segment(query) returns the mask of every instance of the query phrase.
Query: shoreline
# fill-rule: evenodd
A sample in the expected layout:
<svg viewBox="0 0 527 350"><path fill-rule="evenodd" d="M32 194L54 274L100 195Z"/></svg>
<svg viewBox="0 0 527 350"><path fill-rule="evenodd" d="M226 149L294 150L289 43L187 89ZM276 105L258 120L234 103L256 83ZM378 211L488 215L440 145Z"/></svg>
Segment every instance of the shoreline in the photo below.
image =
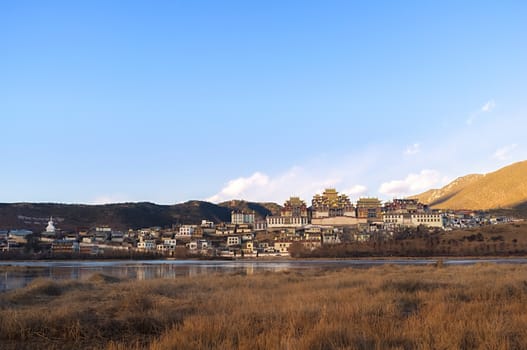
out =
<svg viewBox="0 0 527 350"><path fill-rule="evenodd" d="M55 262L59 263L64 262L78 262L87 263L92 262L96 263L105 262L143 262L147 263L166 262L255 262L260 261L264 262L283 261L293 262L314 261L312 262L321 261L423 261L423 260L432 262L441 260L445 262L449 261L466 260L470 261L487 260L512 260L525 259L527 264L527 255L509 255L505 256L451 256L447 257L441 256L435 256L417 257L413 256L401 257L394 256L372 257L356 257L346 258L324 257L295 258L287 256L278 257L240 258L221 258L211 259L195 258L179 259L175 258L153 259L74 259L24 259L0 260L0 266L10 266L11 263L38 263Z"/></svg>

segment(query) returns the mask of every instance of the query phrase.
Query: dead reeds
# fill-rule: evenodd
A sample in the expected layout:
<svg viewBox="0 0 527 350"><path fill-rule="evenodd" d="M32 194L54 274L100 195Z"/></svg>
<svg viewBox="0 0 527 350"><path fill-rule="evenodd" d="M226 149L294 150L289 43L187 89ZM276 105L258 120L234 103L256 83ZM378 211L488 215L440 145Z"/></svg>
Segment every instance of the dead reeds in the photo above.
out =
<svg viewBox="0 0 527 350"><path fill-rule="evenodd" d="M387 265L366 269L360 268L331 271L314 270L267 273L200 276L170 280L119 281L107 276L97 276L86 282L60 282L39 280L22 289L0 295L0 342L5 349L40 348L175 349L520 349L527 341L527 266L517 265L478 264L470 266L399 266Z"/></svg>

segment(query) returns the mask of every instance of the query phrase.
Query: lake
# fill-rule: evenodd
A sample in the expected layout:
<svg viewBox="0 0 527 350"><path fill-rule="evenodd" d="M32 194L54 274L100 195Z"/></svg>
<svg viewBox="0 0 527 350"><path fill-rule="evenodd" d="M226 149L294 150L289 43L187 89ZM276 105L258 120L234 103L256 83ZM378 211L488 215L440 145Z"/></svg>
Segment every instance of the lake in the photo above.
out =
<svg viewBox="0 0 527 350"><path fill-rule="evenodd" d="M366 268L385 264L404 265L423 265L436 263L438 259L386 259L334 260L330 259L312 260L276 260L197 261L191 260L101 261L0 261L0 292L23 287L36 278L48 278L58 280L87 280L95 273L99 273L125 279L144 280L158 278L183 278L206 274L251 274L258 271L268 271L273 272L303 269L338 269L351 267ZM501 259L443 259L444 265L462 265L480 263L496 263L527 264L527 258L517 258Z"/></svg>

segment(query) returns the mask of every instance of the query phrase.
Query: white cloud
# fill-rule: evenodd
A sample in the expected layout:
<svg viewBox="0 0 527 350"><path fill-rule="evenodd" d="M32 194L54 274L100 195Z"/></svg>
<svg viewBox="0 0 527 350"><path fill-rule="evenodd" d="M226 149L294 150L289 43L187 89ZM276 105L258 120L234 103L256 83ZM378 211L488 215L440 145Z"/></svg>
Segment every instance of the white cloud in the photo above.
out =
<svg viewBox="0 0 527 350"><path fill-rule="evenodd" d="M229 181L224 188L214 195L205 200L215 203L235 199L241 199L253 201L274 201L279 203L294 195L307 200L314 194L320 192L325 188L334 186L340 182L340 178L330 176L320 177L319 174L313 174L301 167L292 167L283 173L275 176L270 176L260 172L256 172L249 177L242 177Z"/></svg>
<svg viewBox="0 0 527 350"><path fill-rule="evenodd" d="M485 173L497 170L497 159L507 159L507 162L520 160L527 152L522 142L526 119L524 115L490 118L486 123L479 123L470 128L453 128L447 133L438 134L432 131L418 135L422 139L441 139L440 143L426 144L426 157L421 156L424 152L424 144L420 143L420 153L416 156L406 156L402 154L407 148L417 148L412 144L397 144L391 143L365 147L350 145L351 153L345 155L334 153L317 154L300 164L271 173L262 170L258 173L269 180L263 185L254 180L254 172L248 172L242 178L236 173L210 189L203 197L213 196L208 199L217 202L231 199L243 199L253 201L270 201L282 203L291 196L298 196L309 203L313 195L321 192L328 187L333 187L338 191L349 195L354 200L363 195L377 196L385 201L396 196L405 196L417 194L431 188L440 188L450 180L472 173ZM244 184L244 190L233 190L238 183Z"/></svg>
<svg viewBox="0 0 527 350"><path fill-rule="evenodd" d="M492 99L485 103L481 108L481 112L485 113L488 112L492 111L495 107L496 105L494 100Z"/></svg>
<svg viewBox="0 0 527 350"><path fill-rule="evenodd" d="M418 174L409 174L404 180L394 180L382 183L379 189L379 193L389 196L395 197L413 195L429 189L436 185L440 184L444 181L438 171L434 170L423 170Z"/></svg>
<svg viewBox="0 0 527 350"><path fill-rule="evenodd" d="M268 185L270 181L268 176L259 172L256 172L249 177L240 177L236 179L229 181L227 184L220 192L209 198L206 200L213 202L218 202L223 200L232 199L238 199L245 195L256 188L262 188Z"/></svg>
<svg viewBox="0 0 527 350"><path fill-rule="evenodd" d="M407 146L407 147L404 153L406 155L415 155L421 152L421 145L418 143L414 143L414 144Z"/></svg>
<svg viewBox="0 0 527 350"><path fill-rule="evenodd" d="M368 188L366 186L362 185L356 185L343 192L346 193L354 197L359 197L364 195L368 192Z"/></svg>
<svg viewBox="0 0 527 350"><path fill-rule="evenodd" d="M372 170L380 164L378 160L381 155L386 154L385 150L371 148L354 154L337 156L325 154L316 155L306 161L301 165L296 165L275 174L271 174L263 172L257 172L247 177L239 177L227 182L224 187L205 200L217 203L233 199L242 199L250 201L270 201L282 203L291 196L298 196L309 203L314 194L321 193L327 188L335 188L340 192L350 194L344 189L349 189L358 195L365 191L367 183L361 183L362 179L371 180L377 178L382 173ZM359 188L357 184L364 185Z"/></svg>
<svg viewBox="0 0 527 350"><path fill-rule="evenodd" d="M488 101L479 109L479 110L471 114L466 121L467 125L472 125L476 120L479 116L480 114L485 113L491 112L496 106L496 102L492 99Z"/></svg>
<svg viewBox="0 0 527 350"><path fill-rule="evenodd" d="M516 144L512 144L500 148L495 151L492 157L494 159L496 159L500 161L503 161L511 159L511 153L516 149L518 145Z"/></svg>

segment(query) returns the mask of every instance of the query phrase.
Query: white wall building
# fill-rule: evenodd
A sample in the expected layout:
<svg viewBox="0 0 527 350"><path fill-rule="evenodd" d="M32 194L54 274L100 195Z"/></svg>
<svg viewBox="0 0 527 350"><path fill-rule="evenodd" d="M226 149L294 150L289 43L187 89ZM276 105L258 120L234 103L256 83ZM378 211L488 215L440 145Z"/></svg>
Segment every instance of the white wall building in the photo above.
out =
<svg viewBox="0 0 527 350"><path fill-rule="evenodd" d="M443 214L439 213L424 212L422 213L401 214L395 213L389 213L383 215L383 222L388 226L411 227L416 227L420 225L431 227L444 228Z"/></svg>
<svg viewBox="0 0 527 350"><path fill-rule="evenodd" d="M194 233L195 230L197 226L195 225L182 225L179 229L178 233L177 234L178 237L191 237Z"/></svg>
<svg viewBox="0 0 527 350"><path fill-rule="evenodd" d="M205 220L202 220L201 225L202 228L214 228L214 222Z"/></svg>
<svg viewBox="0 0 527 350"><path fill-rule="evenodd" d="M169 247L171 248L169 249L175 249L176 245L176 239L164 239L163 244Z"/></svg>
<svg viewBox="0 0 527 350"><path fill-rule="evenodd" d="M241 237L239 236L229 236L227 239L227 246L241 245L239 244L243 243L241 241Z"/></svg>
<svg viewBox="0 0 527 350"><path fill-rule="evenodd" d="M306 216L268 216L266 218L267 228L285 228L289 227L294 228L301 227L309 224L309 218Z"/></svg>
<svg viewBox="0 0 527 350"><path fill-rule="evenodd" d="M255 222L255 213L248 213L231 211L231 223L234 224L248 224L253 225Z"/></svg>
<svg viewBox="0 0 527 350"><path fill-rule="evenodd" d="M150 240L146 239L148 240L142 240L136 244L138 249L147 250L152 250L156 249L156 245L155 240Z"/></svg>

